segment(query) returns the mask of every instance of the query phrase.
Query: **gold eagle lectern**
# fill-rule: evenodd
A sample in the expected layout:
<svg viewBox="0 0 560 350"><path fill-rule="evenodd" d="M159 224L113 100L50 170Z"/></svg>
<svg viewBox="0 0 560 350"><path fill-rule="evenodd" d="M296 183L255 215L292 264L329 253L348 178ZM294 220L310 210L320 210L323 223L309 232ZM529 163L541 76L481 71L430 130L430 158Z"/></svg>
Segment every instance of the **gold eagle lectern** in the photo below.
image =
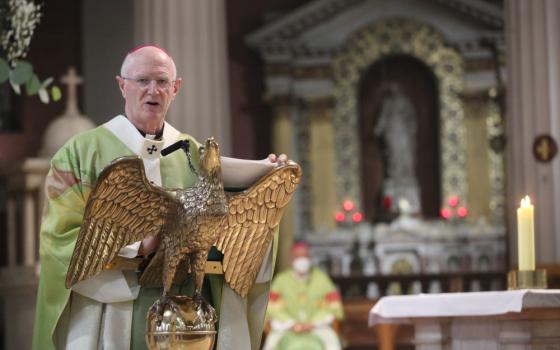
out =
<svg viewBox="0 0 560 350"><path fill-rule="evenodd" d="M284 210L293 195L302 175L300 166L290 161L267 174L248 190L232 195L225 194L222 181L219 145L211 138L199 149L200 167L196 184L189 189L168 189L152 185L146 177L142 160L138 157L119 157L103 170L87 202L84 217L66 277L66 288L98 274L116 259L121 248L151 236L160 236L159 247L140 277L140 284L163 284L163 295L148 311L146 338L149 349L211 349L215 333L214 323L217 319L213 308L201 298L201 292L208 253L213 244L223 253L223 269L225 281L242 297L246 297L254 281ZM183 282L190 274L194 279L195 292L192 297L169 295L173 282ZM188 141L181 141L167 148L183 148L187 155L190 168L196 172L191 163Z"/></svg>

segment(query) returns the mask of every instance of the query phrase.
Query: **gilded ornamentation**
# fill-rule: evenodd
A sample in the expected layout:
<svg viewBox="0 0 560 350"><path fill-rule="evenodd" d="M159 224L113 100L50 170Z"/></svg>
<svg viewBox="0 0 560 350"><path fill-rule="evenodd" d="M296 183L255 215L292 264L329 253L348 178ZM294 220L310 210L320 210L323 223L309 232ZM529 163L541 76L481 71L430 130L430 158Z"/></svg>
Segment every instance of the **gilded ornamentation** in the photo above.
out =
<svg viewBox="0 0 560 350"><path fill-rule="evenodd" d="M463 88L463 58L454 50L446 46L443 36L427 25L406 19L394 18L377 22L352 35L347 42L346 49L333 59L333 72L335 83L335 94L336 106L333 118L335 129L335 142L337 169L344 169L346 175L337 177L336 182L338 200L351 199L361 207L361 191L359 153L357 94L360 78L366 69L380 59L389 55L404 54L417 58L431 68L438 81L440 130L440 145L442 200L456 194L464 204L466 200L467 187L466 170L465 128L462 103L459 94Z"/></svg>
<svg viewBox="0 0 560 350"><path fill-rule="evenodd" d="M505 219L505 168L503 154L501 147L488 147L488 151L490 195L490 200L489 207L492 219L496 223L503 223ZM488 103L487 110L486 124L487 130L487 136L489 140L502 140L504 136L505 132L501 114L498 104L495 99L490 99Z"/></svg>
<svg viewBox="0 0 560 350"><path fill-rule="evenodd" d="M80 281L96 275L114 260L122 247L150 236L160 236L161 242L155 255L149 263L140 280L142 284L163 284L163 300L167 296L173 282L185 279L189 271L194 275L196 296L200 295L208 252L213 244L224 254L223 263L225 280L241 297L245 297L253 283L286 206L292 197L302 175L301 168L292 162L276 168L247 190L227 198L221 180L221 168L218 144L211 138L200 151L200 169L197 182L192 188L172 190L152 185L146 178L142 161L139 157L121 157L103 170L88 200L83 221L67 274L66 284L68 288ZM162 309L166 301L161 302Z"/></svg>
<svg viewBox="0 0 560 350"><path fill-rule="evenodd" d="M209 304L202 300L197 300L184 296L172 296L173 304L178 306L174 308L167 305L163 305L163 318L159 318L158 309L160 308L159 299L149 310L146 319L146 327L145 338L148 350L158 350L162 349L179 350L183 349L194 350L205 350L212 349L214 344L216 335L215 324L217 320L216 312Z"/></svg>
<svg viewBox="0 0 560 350"><path fill-rule="evenodd" d="M304 100L299 100L297 113L295 114L294 123L295 143L296 153L298 156L298 162L303 169L310 169L310 130L311 124L310 120L312 111L308 103ZM297 196L297 201L299 208L299 214L301 219L298 225L298 232L307 232L311 227L311 211L313 207L311 191L311 177L307 177L302 179L299 192Z"/></svg>

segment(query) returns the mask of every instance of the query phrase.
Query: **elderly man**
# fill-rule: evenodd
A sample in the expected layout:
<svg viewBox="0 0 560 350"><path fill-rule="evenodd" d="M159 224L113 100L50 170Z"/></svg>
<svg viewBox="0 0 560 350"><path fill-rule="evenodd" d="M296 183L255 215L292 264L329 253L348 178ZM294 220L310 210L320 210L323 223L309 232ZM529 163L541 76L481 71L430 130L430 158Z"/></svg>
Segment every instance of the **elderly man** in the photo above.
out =
<svg viewBox="0 0 560 350"><path fill-rule="evenodd" d="M65 276L77 237L89 194L102 170L114 159L123 156L136 155L142 158L148 179L158 185L170 188L184 188L192 186L196 180L196 175L190 171L184 154L177 152L162 158L159 151L181 139L189 140L195 168L198 168L198 142L188 135L179 132L165 121L166 114L181 85L173 59L164 49L151 45L134 48L125 58L117 82L125 102L125 115L117 116L98 128L76 136L67 142L54 156L46 183L46 203L40 238L41 269L33 343L33 349L144 349L144 325L147 306L159 296L159 292L140 287L133 271L105 270L99 275L76 284L69 290L64 287ZM217 349L258 349L267 300L268 287L271 275L272 254L270 249L248 300L242 300L225 285L221 289L221 283L212 283L216 307L221 311ZM271 154L267 159L256 161L222 158L222 178L226 187L246 187L286 159ZM158 238L149 238L123 248L119 255L126 258L148 255L157 249Z"/></svg>
<svg viewBox="0 0 560 350"><path fill-rule="evenodd" d="M341 350L341 344L336 333L332 327L334 321L343 319L343 309L340 295L330 278L318 268L312 267L310 257L310 250L307 244L301 242L295 244L292 249L292 268L277 275L272 283L270 295L270 300L266 315L271 329L267 337L263 350Z"/></svg>

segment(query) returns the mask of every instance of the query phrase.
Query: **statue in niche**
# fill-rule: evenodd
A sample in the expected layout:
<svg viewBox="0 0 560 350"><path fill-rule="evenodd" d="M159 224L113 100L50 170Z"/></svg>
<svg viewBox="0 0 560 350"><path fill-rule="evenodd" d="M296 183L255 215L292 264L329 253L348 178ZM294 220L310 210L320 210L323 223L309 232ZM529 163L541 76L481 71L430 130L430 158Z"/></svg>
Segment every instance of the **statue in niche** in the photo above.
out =
<svg viewBox="0 0 560 350"><path fill-rule="evenodd" d="M401 93L397 84L391 84L385 93L381 106L381 110L374 131L375 136L383 138L385 145L385 149L388 169L387 176L394 179L414 178L414 150L417 126L416 123L416 115L412 103L408 97Z"/></svg>
<svg viewBox="0 0 560 350"><path fill-rule="evenodd" d="M386 170L386 177L383 184L383 195L391 198L393 205L392 211L399 211L398 203L404 200L408 202L410 213L415 214L420 212L419 190L415 173L415 145L417 126L417 117L411 100L402 92L397 84L393 83L386 89L381 104L380 111L374 130L374 135L383 140Z"/></svg>

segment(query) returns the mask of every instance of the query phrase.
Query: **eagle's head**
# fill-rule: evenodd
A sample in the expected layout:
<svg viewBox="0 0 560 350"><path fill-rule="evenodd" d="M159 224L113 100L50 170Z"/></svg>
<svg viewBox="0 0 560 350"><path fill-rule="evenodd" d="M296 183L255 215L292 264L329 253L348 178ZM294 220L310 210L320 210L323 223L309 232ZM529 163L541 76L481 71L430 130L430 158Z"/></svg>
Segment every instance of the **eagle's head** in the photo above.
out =
<svg viewBox="0 0 560 350"><path fill-rule="evenodd" d="M200 165L202 172L209 176L215 176L221 174L221 165L219 147L218 143L214 140L213 136L207 139L204 147L199 147Z"/></svg>

